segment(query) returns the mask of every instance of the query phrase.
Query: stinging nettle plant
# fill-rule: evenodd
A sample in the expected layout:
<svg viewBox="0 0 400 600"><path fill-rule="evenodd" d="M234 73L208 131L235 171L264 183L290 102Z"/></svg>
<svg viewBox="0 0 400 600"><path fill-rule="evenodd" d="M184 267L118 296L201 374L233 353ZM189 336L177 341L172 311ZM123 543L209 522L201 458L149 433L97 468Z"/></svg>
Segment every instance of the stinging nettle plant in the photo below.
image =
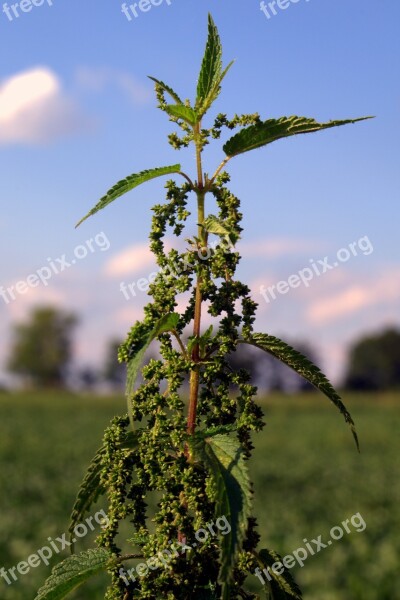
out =
<svg viewBox="0 0 400 600"><path fill-rule="evenodd" d="M246 466L252 451L251 433L263 430L263 412L255 401L257 391L245 370L232 370L227 357L242 344L250 344L282 361L320 390L334 403L350 426L358 446L353 420L332 385L317 367L282 340L253 330L257 305L250 296L250 289L234 277L240 257L234 246L241 235L240 201L226 188L230 178L224 167L234 157L286 137L322 130L363 120L357 119L319 123L309 118L292 116L263 121L258 114L235 115L232 119L218 113L210 129L203 128L202 121L221 91L221 83L233 63L223 69L221 43L216 26L209 15L208 38L200 72L195 104L182 100L167 84L153 78L159 106L183 132L169 135L169 142L176 150L194 145L197 168L194 178L183 172L179 164L140 172L117 183L77 225L130 190L156 177L174 174L184 179L179 185L170 179L166 184L166 203L154 206L149 243L160 269L148 292L153 300L144 308L144 320L134 324L119 352L119 360L127 364L127 415L114 418L80 488L73 510L70 528L71 534L100 496L107 496L107 517L94 549L76 554L57 565L35 600L60 599L97 572L108 571L112 579L105 600L156 599L179 600L224 600L262 598L245 590L245 579L258 568L266 568L280 559L276 552L258 548L259 537L252 511L252 487ZM265 583L264 598L301 600L301 592L286 569L281 576L271 571L272 580ZM211 139L219 140L223 129L240 129L222 146L225 157L212 176L203 172L202 154ZM198 233L185 240L184 250L166 250L163 239L168 231L180 239L194 206L197 210ZM151 359L142 369L143 382L136 388L136 381L146 349L154 339L159 341L160 360ZM196 532L219 519L230 526L223 532L219 530L201 543L194 543ZM205 215L206 195L212 197L218 213ZM190 295L185 309L177 312L177 297L183 294ZM120 528L128 523L131 531L121 550ZM205 311L214 324L206 329L201 326ZM154 558L169 548L169 561ZM135 577L127 577L127 572L141 562ZM189 379L188 402L185 380ZM149 509L156 497L156 509Z"/></svg>

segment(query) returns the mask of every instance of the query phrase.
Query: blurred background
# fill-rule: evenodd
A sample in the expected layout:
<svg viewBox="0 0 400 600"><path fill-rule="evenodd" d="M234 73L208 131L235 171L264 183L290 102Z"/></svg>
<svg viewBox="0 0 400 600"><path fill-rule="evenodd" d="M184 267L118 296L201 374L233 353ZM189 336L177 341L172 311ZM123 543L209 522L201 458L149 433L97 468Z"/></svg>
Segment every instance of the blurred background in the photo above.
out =
<svg viewBox="0 0 400 600"><path fill-rule="evenodd" d="M184 97L193 98L206 35L207 12L212 11L223 41L225 62L237 59L214 110L229 114L258 111L263 119L295 114L323 121L375 114L374 120L280 142L234 160L229 166L232 190L242 201L244 234L237 247L243 258L238 276L249 285L259 306L256 329L282 337L318 363L340 389L355 419L361 441L362 455L355 453L348 430L328 403L275 361L250 350L231 359L253 371L268 426L255 442L257 448L253 468L256 508L263 543L284 555L360 511L367 524L366 531L345 537L298 569L296 576L310 600L400 600L398 567L400 552L399 468L400 374L400 259L397 242L400 217L398 151L400 86L398 76L400 5L392 0L379 5L371 0L302 0L260 5L258 0L224 2L167 0L144 11L119 1L46 0L41 3L3 3L0 8L0 250L0 567L10 568L65 531L78 484L111 416L125 411L123 395L125 372L116 359L116 349L148 300L145 283L157 268L146 244L153 204L163 201L163 181L148 182L74 230L74 225L113 184L127 174L180 161L185 171L194 172L194 158L188 150L177 154L165 141L173 128L157 106L149 74L169 83ZM51 567L41 566L10 585L0 578L0 597L5 600L31 599ZM102 598L102 583L96 581L72 596L77 600ZM206 171L222 160L222 142L205 151ZM192 217L188 234L194 233L196 222ZM90 546L90 535L81 546Z"/></svg>

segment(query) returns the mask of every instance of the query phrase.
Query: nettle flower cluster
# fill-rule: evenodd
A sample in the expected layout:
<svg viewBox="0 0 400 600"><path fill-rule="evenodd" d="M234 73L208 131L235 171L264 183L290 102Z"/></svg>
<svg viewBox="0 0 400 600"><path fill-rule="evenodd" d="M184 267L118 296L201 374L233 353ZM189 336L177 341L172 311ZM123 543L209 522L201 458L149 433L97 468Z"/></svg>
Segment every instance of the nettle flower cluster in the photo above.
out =
<svg viewBox="0 0 400 600"><path fill-rule="evenodd" d="M174 319L173 330L160 335L160 360L151 360L142 370L144 382L128 396L139 447L126 458L125 466L115 463L115 445L109 453L110 459L103 472L110 502L108 514L110 525L101 537L100 544L118 555L120 551L115 541L120 521L129 517L137 534L147 541L139 549L144 558L149 558L178 539L193 540L195 532L214 517L218 491L205 466L192 458L191 443L198 442L200 447L206 435L217 436L232 431L240 441L245 455L250 457L250 431L262 429L262 411L254 402L256 388L249 383L249 376L245 371L233 372L227 360L229 353L235 350L241 331L251 334L256 306L250 297L248 287L234 279L239 257L226 243L218 246L206 260L198 249L206 240L188 240L188 249L183 254L171 249L167 254L162 240L169 229L179 236L189 213L186 209L190 185L186 183L181 187L170 181L167 185L167 204L155 207L151 235L151 247L161 268L172 274L174 268L179 275L166 279L160 274L149 290L153 300L144 309L145 319L134 326L119 353L120 359L128 363L143 348L143 341L153 337L152 333L164 315L174 315L179 295L187 292L191 294L186 311ZM181 560L178 556L172 569L156 570L140 581L131 584L132 596L127 595L126 583L120 580L118 568L107 598L188 598L194 590L204 590L204 597L210 597L218 579L219 563L219 543L214 539ZM219 209L219 218L229 222L232 232L239 237L240 229L239 201L221 184L224 175L213 190ZM187 413L182 385L192 372L198 374L199 390L195 422L190 427L198 432L198 438L189 441ZM183 343L183 334L195 319L196 295L200 292L208 312L218 322L218 329L209 328L198 338L192 335ZM253 559L252 554L258 540L250 526L243 532L246 551L242 551L235 577L237 592ZM154 532L150 534L147 498L150 491L162 493L152 525L157 524ZM129 419L117 421L122 439L129 427ZM112 490L113 477L117 478L118 485Z"/></svg>
<svg viewBox="0 0 400 600"><path fill-rule="evenodd" d="M157 599L178 600L224 600L260 598L260 594L245 590L246 577L260 567L267 568L280 559L276 552L257 548L260 540L252 510L252 487L246 467L253 448L251 434L263 429L263 414L255 399L257 391L245 369L233 370L228 357L242 344L251 344L279 359L317 387L338 407L355 434L354 423L332 385L315 365L280 339L253 330L257 306L248 287L235 278L240 257L235 247L242 231L239 199L228 189L229 176L224 167L235 156L286 137L355 122L351 120L320 123L305 117L285 117L263 121L258 114L229 117L219 113L209 129L202 128L202 120L220 93L222 81L231 65L222 69L222 47L216 27L210 15L206 48L199 77L195 105L182 101L173 89L153 77L159 106L181 130L169 135L169 143L178 150L194 144L197 170L195 178L183 172L179 164L141 172L116 183L80 223L132 189L153 178L173 174L183 178L180 184L170 179L166 185L166 203L154 206L149 245L160 269L148 292L152 299L144 308L144 319L133 326L119 352L119 360L127 364L127 415L114 418L79 490L71 521L71 531L101 495L107 498L107 518L96 548L73 556L56 567L35 600L60 599L97 572L107 570L112 578L105 595L106 600ZM282 575L274 573L265 584L263 593L269 598L301 599L301 593L287 570ZM224 158L212 176L203 172L202 157L206 145L238 127L239 131L223 144ZM199 530L221 519L230 525L223 534L209 535L201 545L193 543ZM145 352L154 339L159 343L159 357L141 367ZM171 548L170 559L160 567L154 557ZM175 249L166 250L165 236L178 238ZM145 576L128 578L129 564ZM216 214L206 214L206 197L212 201ZM195 235L191 229L194 216L198 227ZM140 367L143 381L136 385ZM177 310L185 298L185 309ZM184 245L179 240L188 232ZM184 554L175 550L185 546ZM203 325L205 315L208 327Z"/></svg>

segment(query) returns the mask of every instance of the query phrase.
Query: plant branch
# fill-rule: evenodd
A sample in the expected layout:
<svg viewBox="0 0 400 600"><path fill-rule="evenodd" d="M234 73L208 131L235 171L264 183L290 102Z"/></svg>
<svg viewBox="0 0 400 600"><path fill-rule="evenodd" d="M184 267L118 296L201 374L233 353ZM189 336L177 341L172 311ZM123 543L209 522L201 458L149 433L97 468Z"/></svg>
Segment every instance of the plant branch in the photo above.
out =
<svg viewBox="0 0 400 600"><path fill-rule="evenodd" d="M144 556L140 554L127 554L129 555L125 555L118 557L117 561L117 565L118 564L125 561L130 560L136 559L140 559L144 558Z"/></svg>
<svg viewBox="0 0 400 600"><path fill-rule="evenodd" d="M217 169L212 177L209 181L209 185L211 186L214 182L216 178L232 157L230 155L223 160Z"/></svg>
<svg viewBox="0 0 400 600"><path fill-rule="evenodd" d="M185 173L180 171L179 174L185 178L188 182L192 189L195 187L190 177L186 174Z"/></svg>
<svg viewBox="0 0 400 600"><path fill-rule="evenodd" d="M174 336L177 341L180 348L185 359L189 359L189 357L185 347L179 335L176 330L172 330L171 332Z"/></svg>

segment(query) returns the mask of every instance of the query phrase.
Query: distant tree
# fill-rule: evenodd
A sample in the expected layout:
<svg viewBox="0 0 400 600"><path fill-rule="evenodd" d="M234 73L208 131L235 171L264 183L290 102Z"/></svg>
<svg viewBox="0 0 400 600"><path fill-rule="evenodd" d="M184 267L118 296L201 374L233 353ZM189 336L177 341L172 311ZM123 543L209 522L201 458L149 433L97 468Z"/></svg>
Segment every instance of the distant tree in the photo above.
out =
<svg viewBox="0 0 400 600"><path fill-rule="evenodd" d="M104 380L116 389L121 390L125 387L126 375L126 365L118 362L118 349L122 342L115 339L109 342L103 372Z"/></svg>
<svg viewBox="0 0 400 600"><path fill-rule="evenodd" d="M71 345L73 329L77 323L77 319L75 315L63 312L56 308L50 307L41 307L33 310L27 323L16 325L14 329L14 337L8 365L10 372L22 376L29 382L38 387L65 387L68 370L72 356L72 349Z"/></svg>
<svg viewBox="0 0 400 600"><path fill-rule="evenodd" d="M93 391L99 383L101 376L97 369L96 369L91 366L83 366L78 372L76 377L79 388L83 390L89 391Z"/></svg>
<svg viewBox="0 0 400 600"><path fill-rule="evenodd" d="M350 350L348 364L347 373L345 379L345 386L350 389L357 390L388 390L400 387L400 331L393 328L389 328L381 333L373 336L364 337L357 341Z"/></svg>

